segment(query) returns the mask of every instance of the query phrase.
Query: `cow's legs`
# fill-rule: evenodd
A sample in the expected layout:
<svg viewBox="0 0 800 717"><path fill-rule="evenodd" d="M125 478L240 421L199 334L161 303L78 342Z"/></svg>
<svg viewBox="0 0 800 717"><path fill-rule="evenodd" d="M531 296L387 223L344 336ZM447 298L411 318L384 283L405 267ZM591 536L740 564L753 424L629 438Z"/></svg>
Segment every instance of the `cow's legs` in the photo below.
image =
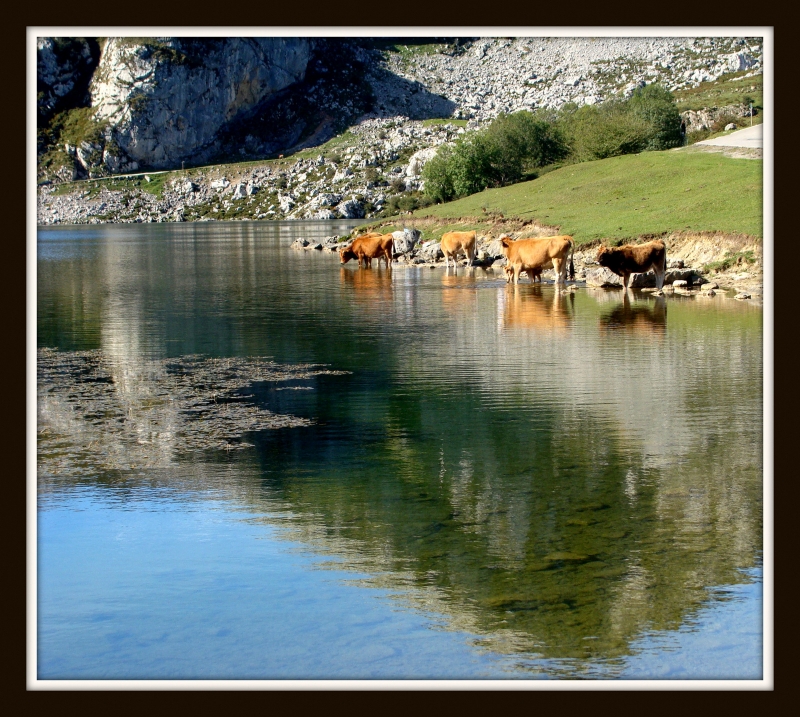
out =
<svg viewBox="0 0 800 717"><path fill-rule="evenodd" d="M521 270L521 265L515 263L514 268L514 284L518 284L519 282L519 277Z"/></svg>
<svg viewBox="0 0 800 717"><path fill-rule="evenodd" d="M556 284L560 283L564 281L562 274L562 261L556 257L552 259L553 266L555 273L555 282Z"/></svg>
<svg viewBox="0 0 800 717"><path fill-rule="evenodd" d="M658 267L654 267L654 269L656 284L657 289L660 291L663 287L665 276L665 272L662 268Z"/></svg>
<svg viewBox="0 0 800 717"><path fill-rule="evenodd" d="M630 274L626 272L626 273L623 274L623 289L626 293L627 292L629 288L628 283L629 285Z"/></svg>

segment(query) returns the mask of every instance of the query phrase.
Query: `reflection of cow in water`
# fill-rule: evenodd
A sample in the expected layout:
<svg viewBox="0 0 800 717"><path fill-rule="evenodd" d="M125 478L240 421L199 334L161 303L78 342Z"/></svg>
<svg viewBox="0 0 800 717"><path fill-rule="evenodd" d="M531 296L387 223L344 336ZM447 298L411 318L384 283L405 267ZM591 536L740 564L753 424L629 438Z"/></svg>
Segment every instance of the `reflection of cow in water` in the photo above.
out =
<svg viewBox="0 0 800 717"><path fill-rule="evenodd" d="M544 290L538 286L528 286L510 285L505 292L501 293L502 309L502 325L506 328L529 328L545 330L562 330L567 328L572 320L572 306L574 306L574 294L557 291Z"/></svg>
<svg viewBox="0 0 800 717"><path fill-rule="evenodd" d="M360 269L352 270L342 267L340 269L340 278L342 285L352 289L356 298L368 302L380 300L390 300L392 296L392 275L391 268L379 267L375 270Z"/></svg>
<svg viewBox="0 0 800 717"><path fill-rule="evenodd" d="M639 301L631 303L625 291L623 301L610 311L601 316L600 321L601 326L606 330L621 329L647 334L664 334L666 327L667 311L666 300L662 297L654 297L653 301Z"/></svg>
<svg viewBox="0 0 800 717"><path fill-rule="evenodd" d="M457 312L474 311L476 307L477 291L477 282L474 274L468 273L464 276L459 276L448 272L442 275L442 289L441 296L442 306L450 312Z"/></svg>

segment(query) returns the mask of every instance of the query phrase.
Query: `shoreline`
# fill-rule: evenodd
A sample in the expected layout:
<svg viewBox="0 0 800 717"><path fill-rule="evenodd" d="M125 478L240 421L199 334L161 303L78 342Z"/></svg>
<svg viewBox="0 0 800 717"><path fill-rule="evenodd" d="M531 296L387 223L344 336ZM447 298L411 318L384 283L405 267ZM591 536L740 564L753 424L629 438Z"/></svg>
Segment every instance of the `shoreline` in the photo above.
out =
<svg viewBox="0 0 800 717"><path fill-rule="evenodd" d="M687 281L687 286L673 289L679 293L697 294L700 286L707 285L719 290L748 294L748 298L759 300L763 299L763 241L758 237L711 232L691 233L675 232L667 235L643 236L627 243L639 243L658 237L667 244L668 270L665 285L671 287L673 281ZM511 217L493 220L465 217L443 220L424 217L408 216L357 224L349 234L331 236L323 243L300 245L296 249L334 251L352 237L367 231L377 230L398 235L407 229L421 232L417 240L409 250L395 253L394 267L444 267L444 260L438 247L441 233L456 226L479 227L474 268L500 270L504 260L495 240L503 233L515 239L556 235L556 228ZM576 278L572 285L597 288L621 286L621 278L596 268L593 258L602 241L595 240L576 245L574 255ZM232 220L216 222L222 224L265 224L272 221L297 222L353 223L353 219L343 220ZM92 224L37 224L37 230L79 227L130 226L123 222L100 222ZM648 280L638 279L634 290L650 289ZM552 270L545 270L542 279L552 284L554 277ZM458 267L466 267L466 259L460 259Z"/></svg>

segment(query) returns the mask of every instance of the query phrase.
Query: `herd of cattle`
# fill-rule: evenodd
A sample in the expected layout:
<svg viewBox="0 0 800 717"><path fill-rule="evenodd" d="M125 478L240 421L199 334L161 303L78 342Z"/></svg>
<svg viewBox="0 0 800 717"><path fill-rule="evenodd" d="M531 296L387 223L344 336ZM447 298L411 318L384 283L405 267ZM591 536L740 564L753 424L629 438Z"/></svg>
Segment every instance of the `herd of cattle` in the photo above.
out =
<svg viewBox="0 0 800 717"><path fill-rule="evenodd" d="M542 270L552 267L556 275L555 284L565 284L568 269L571 280L575 275L573 259L574 241L570 235L514 240L503 234L499 239L506 262L504 269L506 281L518 284L521 272L526 272L532 283L538 278L541 283ZM655 240L644 244L615 247L600 247L595 260L623 279L623 289L627 291L631 274L654 271L658 292L662 289L667 267L666 246L661 240ZM338 251L342 265L353 259L357 260L360 266L369 267L373 259L384 260L389 268L394 257L393 235L373 232L356 237L350 244ZM464 254L469 265L472 265L476 254L477 236L476 231L446 232L442 237L440 246L448 269L451 258L455 269L457 256Z"/></svg>

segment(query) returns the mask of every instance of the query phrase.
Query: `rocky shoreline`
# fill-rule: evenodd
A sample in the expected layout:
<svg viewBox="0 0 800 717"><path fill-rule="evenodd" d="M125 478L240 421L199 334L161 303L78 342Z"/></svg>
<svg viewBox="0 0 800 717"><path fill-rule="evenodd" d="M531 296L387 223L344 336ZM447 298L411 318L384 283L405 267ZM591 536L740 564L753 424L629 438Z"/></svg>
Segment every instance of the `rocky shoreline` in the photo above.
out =
<svg viewBox="0 0 800 717"><path fill-rule="evenodd" d="M665 277L664 292L688 295L700 294L710 296L722 292L740 299L763 300L763 276L761 243L747 237L733 237L713 234L697 236L674 236L666 239L668 250L668 270ZM407 228L402 231L393 231L395 250L394 267L444 268L444 258L438 241L432 239L426 240L419 229ZM606 268L598 266L595 261L597 246L593 244L576 247L574 254L575 279L568 281L568 288L622 288L622 279ZM494 272L501 278L506 261L501 252L499 238L501 233L495 236L488 234L479 235L475 260L471 267ZM315 242L300 238L291 245L295 250L336 252L350 241L351 237L334 235ZM631 288L647 292L655 290L655 278L652 273L631 275ZM734 256L729 267L716 270L712 267L720 256ZM552 268L541 273L543 283L554 283L555 276ZM465 258L458 261L459 267L469 267ZM755 261L751 263L743 258L751 255Z"/></svg>

